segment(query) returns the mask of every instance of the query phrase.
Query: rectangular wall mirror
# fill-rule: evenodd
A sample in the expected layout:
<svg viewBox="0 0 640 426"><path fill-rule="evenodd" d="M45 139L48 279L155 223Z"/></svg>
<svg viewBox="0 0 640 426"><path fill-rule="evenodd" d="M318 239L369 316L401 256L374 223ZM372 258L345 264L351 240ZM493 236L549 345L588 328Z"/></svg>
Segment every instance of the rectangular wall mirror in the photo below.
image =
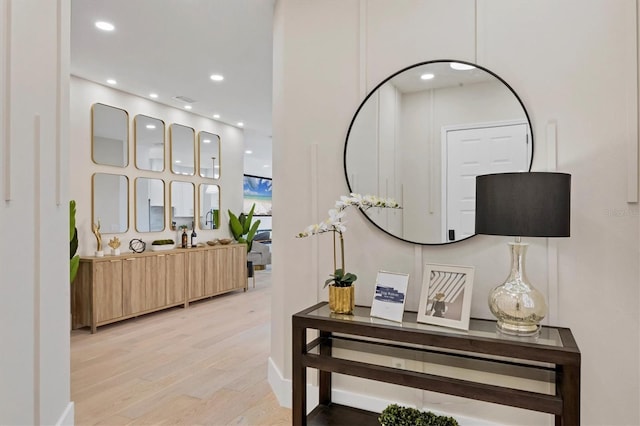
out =
<svg viewBox="0 0 640 426"><path fill-rule="evenodd" d="M92 219L94 224L100 221L102 233L106 234L111 233L123 233L127 231L129 227L128 222L128 213L129 209L128 198L128 180L127 176L114 174L100 173L94 173L92 180L92 194L93 198L92 207Z"/></svg>
<svg viewBox="0 0 640 426"><path fill-rule="evenodd" d="M185 225L191 230L194 220L194 184L189 182L172 181L170 188L171 210L171 221L172 229Z"/></svg>
<svg viewBox="0 0 640 426"><path fill-rule="evenodd" d="M195 175L195 133L194 129L186 126L175 124L171 124L170 129L171 159L171 170L174 174L191 175Z"/></svg>
<svg viewBox="0 0 640 426"><path fill-rule="evenodd" d="M162 120L142 115L137 115L134 120L135 158L136 167L141 170L157 171L159 172L164 170L165 146L165 124Z"/></svg>
<svg viewBox="0 0 640 426"><path fill-rule="evenodd" d="M128 114L125 110L106 105L99 103L92 105L92 159L96 164L100 164L121 167L126 167L128 164Z"/></svg>
<svg viewBox="0 0 640 426"><path fill-rule="evenodd" d="M202 131L199 134L198 142L199 152L199 176L208 178L219 179L220 175L220 139L218 135Z"/></svg>
<svg viewBox="0 0 640 426"><path fill-rule="evenodd" d="M200 215L199 223L200 229L218 229L220 225L219 219L220 203L220 189L218 185L206 184L199 184L199 217Z"/></svg>
<svg viewBox="0 0 640 426"><path fill-rule="evenodd" d="M152 232L163 231L165 228L165 214L164 181L160 179L148 178L137 178L135 181L136 225L137 232Z"/></svg>

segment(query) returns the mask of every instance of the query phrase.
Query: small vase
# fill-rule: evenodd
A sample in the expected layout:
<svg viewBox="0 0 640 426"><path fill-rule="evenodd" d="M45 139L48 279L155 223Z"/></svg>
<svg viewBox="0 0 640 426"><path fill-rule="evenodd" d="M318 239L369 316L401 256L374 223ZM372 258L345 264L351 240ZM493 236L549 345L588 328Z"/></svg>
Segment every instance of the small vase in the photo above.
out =
<svg viewBox="0 0 640 426"><path fill-rule="evenodd" d="M347 314L352 314L355 306L354 284L348 287L338 287L333 284L329 286L329 307L332 313Z"/></svg>

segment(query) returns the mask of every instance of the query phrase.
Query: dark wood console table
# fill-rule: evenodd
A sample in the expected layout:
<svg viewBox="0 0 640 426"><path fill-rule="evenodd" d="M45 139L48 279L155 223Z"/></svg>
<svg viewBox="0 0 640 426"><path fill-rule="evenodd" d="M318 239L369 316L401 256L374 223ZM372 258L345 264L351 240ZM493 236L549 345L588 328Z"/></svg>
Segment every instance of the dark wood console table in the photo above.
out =
<svg viewBox="0 0 640 426"><path fill-rule="evenodd" d="M345 416L350 416L349 424L377 424L377 414L331 403L331 373L337 373L536 411L555 415L555 425L574 426L580 424L580 352L570 330L566 328L543 327L538 337L521 338L506 336L496 330L495 321L471 319L469 331L449 329L418 323L414 312L405 312L402 324L370 317L370 308L357 306L353 315L331 314L326 302L321 302L292 316L292 359L293 425L332 424L332 417L346 421ZM556 392L544 393L467 380L463 377L439 376L408 368L363 362L358 354L367 352L407 360L408 364L438 363L479 371L485 371L551 383ZM307 417L306 412L307 399L306 394L307 368L319 369L319 405ZM318 337L307 343L307 329L320 331ZM332 348L346 348L339 356L332 352Z"/></svg>

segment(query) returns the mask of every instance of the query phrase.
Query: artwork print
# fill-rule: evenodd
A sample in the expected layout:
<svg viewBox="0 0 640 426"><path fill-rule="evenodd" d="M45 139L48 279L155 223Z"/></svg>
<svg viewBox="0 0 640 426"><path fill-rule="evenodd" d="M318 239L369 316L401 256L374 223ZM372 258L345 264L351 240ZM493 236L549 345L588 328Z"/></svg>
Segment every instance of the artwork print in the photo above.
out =
<svg viewBox="0 0 640 426"><path fill-rule="evenodd" d="M418 321L432 324L464 329L468 329L473 276L474 271L473 267L449 265L427 264L425 270L418 314Z"/></svg>
<svg viewBox="0 0 640 426"><path fill-rule="evenodd" d="M243 213L248 214L253 204L255 204L254 215L257 216L272 216L272 179L268 178L250 175L244 175L243 184L243 195L244 199L243 208Z"/></svg>

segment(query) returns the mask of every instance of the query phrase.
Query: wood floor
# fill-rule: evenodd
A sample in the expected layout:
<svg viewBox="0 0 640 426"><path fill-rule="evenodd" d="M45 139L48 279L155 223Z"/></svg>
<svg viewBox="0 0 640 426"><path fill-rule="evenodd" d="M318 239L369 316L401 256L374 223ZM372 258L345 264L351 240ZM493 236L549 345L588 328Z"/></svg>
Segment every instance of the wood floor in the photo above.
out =
<svg viewBox="0 0 640 426"><path fill-rule="evenodd" d="M291 410L280 407L267 381L267 363L270 341L270 271L256 271L256 289L251 286L246 293L241 291L195 303L187 309L177 308L102 327L92 336L87 329L71 331L71 398L75 403L75 425L291 425Z"/></svg>

